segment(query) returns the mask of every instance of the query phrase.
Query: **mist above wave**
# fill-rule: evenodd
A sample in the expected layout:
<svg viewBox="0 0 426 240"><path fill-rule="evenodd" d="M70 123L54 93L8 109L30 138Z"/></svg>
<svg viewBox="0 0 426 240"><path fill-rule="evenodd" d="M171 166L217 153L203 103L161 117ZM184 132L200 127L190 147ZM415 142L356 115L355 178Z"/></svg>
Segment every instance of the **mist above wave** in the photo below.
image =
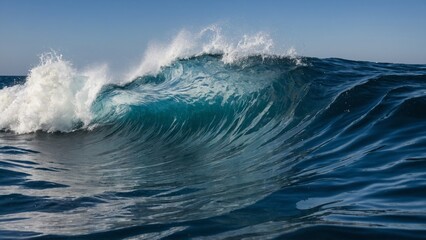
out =
<svg viewBox="0 0 426 240"><path fill-rule="evenodd" d="M282 51L275 48L273 40L267 33L259 32L251 35L245 34L235 40L235 38L229 37L223 34L220 27L213 25L203 29L197 33L193 33L186 30L180 31L172 41L166 44L156 43L152 43L148 48L140 64L134 70L130 71L126 78L128 82L139 76L143 76L147 74L156 74L163 67L169 65L177 59L186 58L194 56L199 56L205 54L218 54L222 55L221 60L225 63L230 64L250 56L257 55L265 56L270 55L287 56L296 59L297 51L293 48Z"/></svg>

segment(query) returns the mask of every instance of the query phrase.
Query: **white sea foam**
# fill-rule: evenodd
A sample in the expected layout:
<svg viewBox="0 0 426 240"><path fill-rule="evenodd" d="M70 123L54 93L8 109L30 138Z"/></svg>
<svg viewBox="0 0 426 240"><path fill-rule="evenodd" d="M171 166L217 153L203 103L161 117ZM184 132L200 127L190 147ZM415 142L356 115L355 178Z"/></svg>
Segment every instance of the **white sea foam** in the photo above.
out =
<svg viewBox="0 0 426 240"><path fill-rule="evenodd" d="M11 130L17 133L26 133L41 130L49 132L60 131L68 132L73 130L77 124L87 125L92 118L90 110L91 105L100 89L108 80L105 66L99 67L91 70L80 72L73 68L70 62L62 59L62 56L54 53L50 53L41 55L41 60L39 65L31 70L24 85L17 85L0 90L0 128Z"/></svg>

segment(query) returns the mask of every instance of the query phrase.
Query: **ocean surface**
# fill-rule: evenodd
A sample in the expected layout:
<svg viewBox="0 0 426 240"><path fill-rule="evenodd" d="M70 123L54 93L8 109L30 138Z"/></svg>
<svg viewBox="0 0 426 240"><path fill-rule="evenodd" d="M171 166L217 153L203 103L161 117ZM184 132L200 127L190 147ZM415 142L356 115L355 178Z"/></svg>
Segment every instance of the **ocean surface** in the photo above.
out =
<svg viewBox="0 0 426 240"><path fill-rule="evenodd" d="M128 81L110 82L99 69L80 72L59 56L51 54L25 76L1 76L0 84L0 239L300 239L426 239L426 65L410 65L260 54L244 54L231 61L225 59L231 55L204 53L187 57L175 57L151 67L157 71L146 71L148 63L142 64L144 70Z"/></svg>

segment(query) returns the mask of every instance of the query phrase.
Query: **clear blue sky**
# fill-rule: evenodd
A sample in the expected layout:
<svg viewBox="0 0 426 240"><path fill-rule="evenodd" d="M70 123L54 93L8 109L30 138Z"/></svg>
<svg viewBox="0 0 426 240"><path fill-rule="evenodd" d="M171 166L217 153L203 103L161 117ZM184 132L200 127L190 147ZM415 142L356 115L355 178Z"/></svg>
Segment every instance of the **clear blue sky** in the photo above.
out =
<svg viewBox="0 0 426 240"><path fill-rule="evenodd" d="M359 60L411 63L426 63L426 0L321 0L296 0L292 1L278 0L260 0L256 1L244 0L169 0L142 1L130 0L0 0L0 74L26 74L29 69L37 64L39 55L51 49L58 50L78 67L105 62L118 69L139 61L149 41L163 41L173 37L181 29L197 30L214 23L224 24L226 28L240 32L252 32L261 31L268 32L278 45L294 46L300 55L322 57L336 57Z"/></svg>

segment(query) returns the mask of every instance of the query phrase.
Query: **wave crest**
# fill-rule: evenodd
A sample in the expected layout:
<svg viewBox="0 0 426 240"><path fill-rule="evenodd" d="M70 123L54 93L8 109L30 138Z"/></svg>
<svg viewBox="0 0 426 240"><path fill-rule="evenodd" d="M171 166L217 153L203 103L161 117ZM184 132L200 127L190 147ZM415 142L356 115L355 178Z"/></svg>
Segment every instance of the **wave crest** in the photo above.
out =
<svg viewBox="0 0 426 240"><path fill-rule="evenodd" d="M283 54L275 50L272 39L267 34L259 32L253 35L243 35L238 41L233 41L223 35L221 29L216 26L210 26L197 33L192 33L183 29L169 44L151 44L147 50L142 61L136 69L128 73L124 79L114 81L108 74L108 67L104 65L82 71L74 68L71 62L63 59L61 55L54 52L46 53L41 56L39 65L31 70L24 84L4 88L0 90L0 129L12 131L18 133L28 133L40 130L50 132L69 132L89 125L94 126L92 120L97 117L92 112L92 105L102 87L109 83L118 83L122 86L139 78L150 75L155 76L161 72L165 67L170 66L179 59L188 59L192 57L199 57L211 54L217 54L223 64L232 64L252 56L262 56L262 58L274 56L287 56L296 60L294 48ZM181 92L192 88L192 95L195 91L202 94L214 91L220 85L227 87L222 82L214 87L205 82L195 81L192 86L177 84L183 88L177 89L171 86L171 90L162 89L162 91L172 95L177 92ZM200 71L208 81L209 66L198 66L206 72ZM190 83L179 76L180 81ZM243 87L242 85L232 89L234 90ZM176 76L170 76L176 80ZM197 78L198 76L187 76Z"/></svg>

